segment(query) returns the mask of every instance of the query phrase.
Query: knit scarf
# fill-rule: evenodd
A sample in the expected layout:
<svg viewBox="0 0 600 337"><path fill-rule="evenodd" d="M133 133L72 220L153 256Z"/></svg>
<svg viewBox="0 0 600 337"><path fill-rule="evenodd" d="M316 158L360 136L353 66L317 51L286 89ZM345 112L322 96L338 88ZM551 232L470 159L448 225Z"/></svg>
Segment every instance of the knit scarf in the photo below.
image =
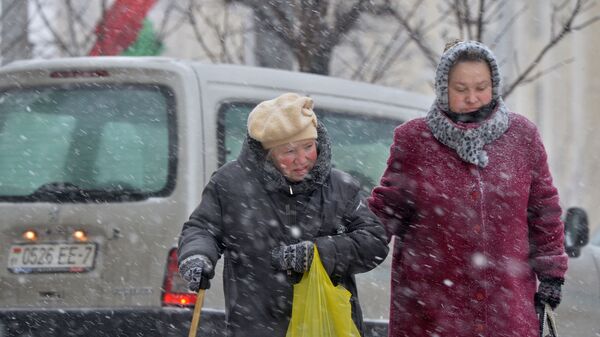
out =
<svg viewBox="0 0 600 337"><path fill-rule="evenodd" d="M489 160L486 152L484 146L499 138L509 128L509 117L507 109L502 99L498 97L495 111L492 116L481 122L477 123L472 123L478 126L469 128L463 123L455 123L441 111L437 104L433 104L426 117L426 122L429 128L436 139L445 145L455 150L460 158L464 161L478 166L482 168L486 167Z"/></svg>

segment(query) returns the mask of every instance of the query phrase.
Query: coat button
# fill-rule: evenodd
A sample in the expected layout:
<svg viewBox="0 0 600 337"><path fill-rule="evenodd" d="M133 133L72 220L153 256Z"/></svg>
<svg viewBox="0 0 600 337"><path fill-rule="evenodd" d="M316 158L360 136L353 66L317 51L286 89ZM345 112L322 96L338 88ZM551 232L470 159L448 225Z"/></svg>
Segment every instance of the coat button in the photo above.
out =
<svg viewBox="0 0 600 337"><path fill-rule="evenodd" d="M484 332L485 328L485 325L481 323L476 323L478 324L475 324L474 328L477 333L481 333Z"/></svg>
<svg viewBox="0 0 600 337"><path fill-rule="evenodd" d="M476 233L480 233L481 231L481 225L478 224L473 227L475 228L473 228Z"/></svg>
<svg viewBox="0 0 600 337"><path fill-rule="evenodd" d="M485 294L481 292L477 292L475 296L475 298L479 301L481 301L485 299Z"/></svg>

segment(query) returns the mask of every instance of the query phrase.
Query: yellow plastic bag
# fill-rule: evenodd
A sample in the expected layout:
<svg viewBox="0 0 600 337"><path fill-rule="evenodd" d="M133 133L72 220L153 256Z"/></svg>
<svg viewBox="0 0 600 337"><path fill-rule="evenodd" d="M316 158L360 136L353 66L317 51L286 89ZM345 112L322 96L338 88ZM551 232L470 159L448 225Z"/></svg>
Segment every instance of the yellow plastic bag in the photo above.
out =
<svg viewBox="0 0 600 337"><path fill-rule="evenodd" d="M291 320L285 337L360 337L360 333L352 320L350 298L352 293L340 285L334 287L321 262L316 245L315 245L313 259L309 271L304 274L300 282L294 286L293 304Z"/></svg>

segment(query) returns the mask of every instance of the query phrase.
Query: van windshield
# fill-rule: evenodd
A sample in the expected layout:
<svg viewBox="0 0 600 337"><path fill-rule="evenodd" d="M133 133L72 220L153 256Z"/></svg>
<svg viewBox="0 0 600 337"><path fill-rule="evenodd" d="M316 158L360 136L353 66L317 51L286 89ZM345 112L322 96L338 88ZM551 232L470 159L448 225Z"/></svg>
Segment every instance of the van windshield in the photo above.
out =
<svg viewBox="0 0 600 337"><path fill-rule="evenodd" d="M170 193L174 184L175 160L175 139L172 92L166 88L154 85L140 85L73 84L66 86L50 86L26 88L13 88L0 91L0 201L35 201L84 202L137 200Z"/></svg>

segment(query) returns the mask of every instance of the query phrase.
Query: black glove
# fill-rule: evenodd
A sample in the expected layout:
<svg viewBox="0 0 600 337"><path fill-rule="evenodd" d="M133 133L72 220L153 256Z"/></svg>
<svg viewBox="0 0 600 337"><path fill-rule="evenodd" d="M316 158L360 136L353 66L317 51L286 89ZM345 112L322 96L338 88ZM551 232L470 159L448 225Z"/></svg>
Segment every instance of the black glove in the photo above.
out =
<svg viewBox="0 0 600 337"><path fill-rule="evenodd" d="M542 312L545 303L549 304L552 309L554 309L560 304L561 300L561 288L564 283L564 279L560 278L548 278L541 280L539 285L538 290L534 297L534 301L537 313Z"/></svg>
<svg viewBox="0 0 600 337"><path fill-rule="evenodd" d="M309 241L304 241L299 243L285 246L276 247L271 251L272 265L276 270L292 270L299 273L303 273L308 270L312 262L313 254L313 242Z"/></svg>
<svg viewBox="0 0 600 337"><path fill-rule="evenodd" d="M188 287L191 291L196 292L200 289L206 289L210 288L210 280L214 275L214 269L209 259L203 255L192 255L182 261L179 266L179 271L182 278L188 282Z"/></svg>

